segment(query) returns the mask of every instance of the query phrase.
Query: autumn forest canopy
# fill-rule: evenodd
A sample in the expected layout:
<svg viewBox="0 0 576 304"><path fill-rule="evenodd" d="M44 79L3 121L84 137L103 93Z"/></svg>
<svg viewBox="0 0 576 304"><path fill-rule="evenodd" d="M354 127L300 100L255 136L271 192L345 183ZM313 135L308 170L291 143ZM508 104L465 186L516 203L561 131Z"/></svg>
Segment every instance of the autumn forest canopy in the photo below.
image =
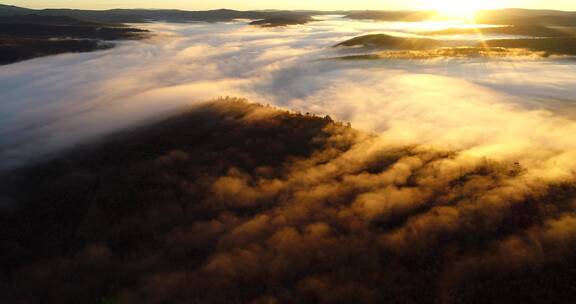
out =
<svg viewBox="0 0 576 304"><path fill-rule="evenodd" d="M100 143L79 147L50 162L22 169L5 180L1 188L23 207L2 215L3 269L11 270L14 279L2 288L10 301L18 300L59 302L166 303L297 303L383 303L493 303L497 301L533 303L554 303L575 297L572 254L576 241L572 234L576 224L572 211L576 186L573 182L539 183L531 179L520 163L503 163L484 158L468 158L455 151L440 151L421 146L389 147L385 140L353 129L330 118L282 111L237 100L222 100L191 109L153 125L119 133ZM26 191L33 179L35 191Z"/></svg>
<svg viewBox="0 0 576 304"><path fill-rule="evenodd" d="M508 9L477 2L433 1L410 10L166 9L66 9L0 5L0 273L0 303L85 303L89 304L234 303L265 304L296 303L501 304L516 303L567 304L576 302L576 141L572 136L576 131L576 12L548 9Z"/></svg>

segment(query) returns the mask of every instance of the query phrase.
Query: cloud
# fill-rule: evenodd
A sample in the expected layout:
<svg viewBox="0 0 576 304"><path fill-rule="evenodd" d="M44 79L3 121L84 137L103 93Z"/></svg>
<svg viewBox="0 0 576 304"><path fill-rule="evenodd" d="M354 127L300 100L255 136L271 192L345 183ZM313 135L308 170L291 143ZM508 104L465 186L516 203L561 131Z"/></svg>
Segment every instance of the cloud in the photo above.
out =
<svg viewBox="0 0 576 304"><path fill-rule="evenodd" d="M121 166L69 168L61 182L43 180L39 194L69 194L62 202L85 202L99 171L111 180L93 197L103 205L61 214L82 222L69 231L82 240L71 247L63 235L57 242L71 251L66 254L47 248L52 255L17 269L9 287L12 296L36 296L47 290L65 298L77 292L93 300L112 299L121 303L199 302L224 303L231 298L248 303L301 302L421 302L431 298L439 303L492 302L513 299L534 303L573 298L570 254L574 249L574 175L576 143L573 101L574 75L571 62L564 59L443 59L420 61L347 61L325 60L341 54L330 46L360 34L387 31L412 32L412 28L390 28L382 23L331 20L283 29L260 29L240 23L198 24L149 24L159 34L148 41L127 42L109 51L48 57L0 67L0 167L8 168L111 132L155 120L186 106L211 107L203 102L221 96L243 96L253 101L351 122L360 132L303 115L290 117L269 109L229 105L192 119L194 127L185 124L163 133L145 149L127 140L117 162ZM8 192L0 197L0 211L11 210L27 198ZM198 148L182 147L182 137L229 143ZM41 233L58 234L67 229L50 226L51 216L40 216ZM8 262L19 261L22 248L3 242ZM137 164L121 162L149 149L149 157ZM154 176L155 183L144 185L133 182Z"/></svg>
<svg viewBox="0 0 576 304"><path fill-rule="evenodd" d="M385 133L390 140L438 145L452 144L456 148L471 149L475 155L508 154L528 150L543 143L551 149L571 149L568 139L550 135L572 132L572 123L555 116L571 116L573 77L569 61L541 59L508 60L472 59L465 60L447 59L420 61L351 61L318 60L336 56L341 51L330 48L336 43L361 34L385 30L400 33L409 33L415 30L410 24L389 24L344 20L327 16L325 21L287 28L263 29L240 23L196 24L151 24L146 26L158 34L150 40L124 43L112 50L85 54L72 54L42 58L0 68L1 107L0 150L4 167L20 164L44 154L144 121L157 113L166 113L179 107L222 96L242 96L256 102L269 103L299 111L328 114L347 121L365 130ZM539 128L528 134L525 130L536 124Z"/></svg>

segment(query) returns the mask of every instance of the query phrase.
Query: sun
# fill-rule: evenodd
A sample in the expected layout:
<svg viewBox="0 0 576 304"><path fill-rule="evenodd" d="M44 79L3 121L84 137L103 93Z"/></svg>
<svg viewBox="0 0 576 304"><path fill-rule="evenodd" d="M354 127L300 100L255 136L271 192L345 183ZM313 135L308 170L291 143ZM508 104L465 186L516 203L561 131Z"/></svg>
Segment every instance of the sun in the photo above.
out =
<svg viewBox="0 0 576 304"><path fill-rule="evenodd" d="M451 0L438 1L443 3L438 5L435 9L441 17L449 17L460 18L473 19L475 14L480 8L474 5L474 3L458 0L453 1Z"/></svg>
<svg viewBox="0 0 576 304"><path fill-rule="evenodd" d="M495 3L499 0L428 0L425 5L425 9L430 10L437 11L440 18L473 20L476 12L485 9L493 9L499 7Z"/></svg>

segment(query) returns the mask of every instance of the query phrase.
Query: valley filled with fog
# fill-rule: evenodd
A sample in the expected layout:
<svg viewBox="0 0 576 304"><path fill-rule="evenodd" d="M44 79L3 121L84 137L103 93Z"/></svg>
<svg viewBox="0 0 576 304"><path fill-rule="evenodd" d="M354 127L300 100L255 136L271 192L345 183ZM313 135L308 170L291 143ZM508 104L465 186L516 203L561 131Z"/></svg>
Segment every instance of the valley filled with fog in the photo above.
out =
<svg viewBox="0 0 576 304"><path fill-rule="evenodd" d="M0 155L3 167L11 167L104 134L168 114L183 107L225 96L243 97L253 102L273 105L290 110L330 116L337 120L350 121L354 127L380 134L392 144L426 144L443 148L464 150L473 155L538 164L564 162L576 147L576 140L564 135L576 130L573 89L576 84L576 60L567 56L541 57L537 56L409 59L342 60L338 57L367 52L357 48L333 48L340 42L361 35L381 33L404 37L418 37L420 32L472 26L455 22L381 22L349 20L336 16L318 16L319 21L297 26L269 28L251 26L245 21L218 23L154 23L137 25L154 33L150 39L123 42L114 49L90 53L57 55L0 67ZM457 35L459 40L478 40L477 35ZM483 39L500 38L504 35L486 35ZM554 174L569 174L560 170Z"/></svg>
<svg viewBox="0 0 576 304"><path fill-rule="evenodd" d="M120 14L115 10L101 12L64 10L100 22L142 22L125 24L87 23L75 19L29 15L28 20L51 23L48 35L39 30L47 24L5 26L4 31L19 34L3 37L0 25L0 56L17 63L0 65L0 219L0 281L0 302L13 303L443 303L573 303L576 298L576 212L576 51L576 25L576 18L551 16L510 19L512 10L499 13L501 26L442 21L396 22L357 20L353 18L405 18L407 13L373 12L314 16L221 10L204 12L137 10L152 17ZM215 22L166 23L159 20L206 20ZM48 46L63 42L73 43L60 49ZM554 25L533 22L559 19ZM74 43L89 43L85 50ZM519 12L523 16L545 12Z"/></svg>

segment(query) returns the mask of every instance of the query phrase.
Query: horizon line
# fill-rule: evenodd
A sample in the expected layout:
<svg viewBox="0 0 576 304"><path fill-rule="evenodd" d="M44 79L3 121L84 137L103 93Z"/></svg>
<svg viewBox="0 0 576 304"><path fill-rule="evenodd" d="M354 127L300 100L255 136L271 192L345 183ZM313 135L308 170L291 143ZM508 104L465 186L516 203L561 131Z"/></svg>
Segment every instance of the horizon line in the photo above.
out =
<svg viewBox="0 0 576 304"><path fill-rule="evenodd" d="M172 10L196 12L205 11L230 10L235 11L308 11L325 12L348 11L372 11L395 12L414 12L435 11L430 9L362 9L336 9L332 10L328 9L325 10L321 9L308 9L304 8L294 9L269 9L265 8L259 9L236 9L224 7L209 9L197 9L170 8L150 7L146 8L142 7L132 7L130 8L114 7L102 9L87 9L72 7L50 7L34 8L10 4L0 4L0 6L4 6L27 9L34 10L59 10L68 9L73 10L96 11L121 10ZM477 10L481 11L516 10L548 11L575 12L576 11L570 10L539 8L508 7L507 7L502 8L486 9Z"/></svg>

